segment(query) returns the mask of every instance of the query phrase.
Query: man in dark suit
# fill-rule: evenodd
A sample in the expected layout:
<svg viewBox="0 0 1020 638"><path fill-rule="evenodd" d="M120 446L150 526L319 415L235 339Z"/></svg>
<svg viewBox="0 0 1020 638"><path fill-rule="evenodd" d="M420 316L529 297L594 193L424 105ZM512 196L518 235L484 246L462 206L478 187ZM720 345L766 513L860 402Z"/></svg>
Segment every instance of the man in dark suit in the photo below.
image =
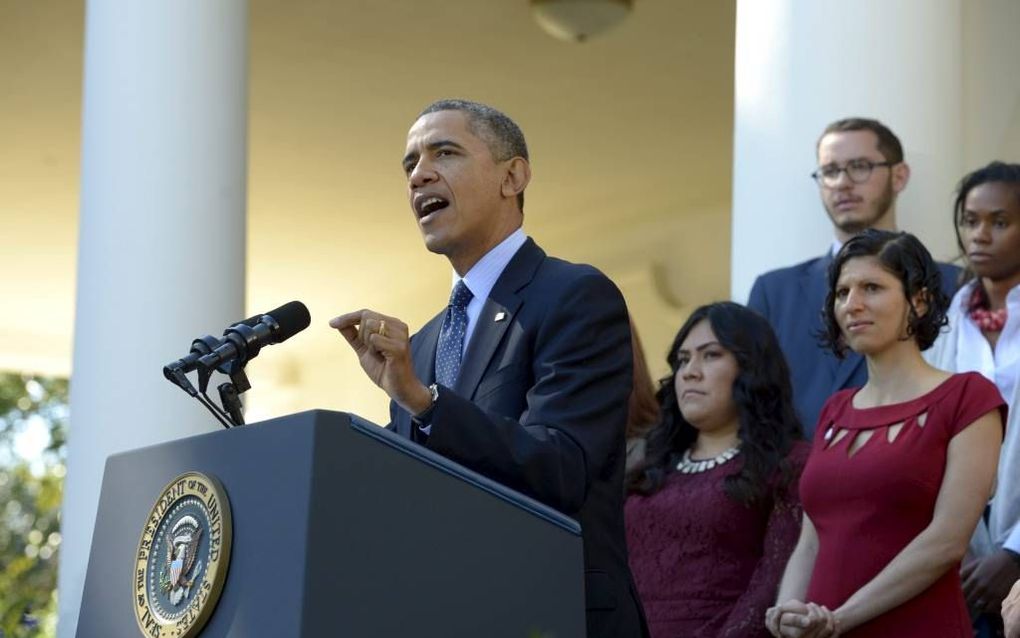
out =
<svg viewBox="0 0 1020 638"><path fill-rule="evenodd" d="M822 203L833 225L836 240L823 256L792 266L772 271L757 277L751 291L747 305L766 317L776 332L790 367L796 407L809 439L813 434L821 408L830 395L842 389L863 386L867 380L867 370L862 357L850 351L844 359L837 359L830 350L819 346L817 336L822 329L821 313L827 293L827 270L835 254L848 239L868 228L896 230L896 198L909 182L910 168L904 160L902 145L894 133L876 119L850 118L834 122L825 129L817 144L818 169L812 175L818 183ZM951 297L957 286L959 268L940 263L944 291Z"/></svg>
<svg viewBox="0 0 1020 638"><path fill-rule="evenodd" d="M625 302L615 285L595 268L548 257L523 231L523 193L531 177L527 149L518 125L496 109L472 102L448 99L428 106L410 129L403 163L412 211L428 250L446 256L455 271L450 304L409 340L407 326L399 319L364 309L331 320L355 351L365 372L392 398L390 428L442 454L578 519L583 531L588 636L623 637L646 635L642 614L628 566L622 512L625 426L632 375L631 338Z"/></svg>

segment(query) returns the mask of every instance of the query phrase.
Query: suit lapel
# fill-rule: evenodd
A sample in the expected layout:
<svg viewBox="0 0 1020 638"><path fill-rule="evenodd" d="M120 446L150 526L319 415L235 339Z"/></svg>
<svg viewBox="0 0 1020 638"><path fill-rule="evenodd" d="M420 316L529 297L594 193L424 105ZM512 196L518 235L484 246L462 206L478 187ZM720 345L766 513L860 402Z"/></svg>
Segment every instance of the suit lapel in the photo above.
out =
<svg viewBox="0 0 1020 638"><path fill-rule="evenodd" d="M515 312L520 304L520 299L516 298L509 304L502 304L496 301L491 296L486 301L477 320L478 324L475 328L467 349L464 354L461 368L454 389L461 397L471 398L482 376L512 320ZM501 321L494 320L498 313L504 313Z"/></svg>
<svg viewBox="0 0 1020 638"><path fill-rule="evenodd" d="M495 284L480 313L470 341L462 359L462 364L454 390L459 396L471 398L522 302L521 298L517 293L531 281L540 263L545 257L545 253L529 238L513 257ZM501 319L496 319L500 313L504 313Z"/></svg>

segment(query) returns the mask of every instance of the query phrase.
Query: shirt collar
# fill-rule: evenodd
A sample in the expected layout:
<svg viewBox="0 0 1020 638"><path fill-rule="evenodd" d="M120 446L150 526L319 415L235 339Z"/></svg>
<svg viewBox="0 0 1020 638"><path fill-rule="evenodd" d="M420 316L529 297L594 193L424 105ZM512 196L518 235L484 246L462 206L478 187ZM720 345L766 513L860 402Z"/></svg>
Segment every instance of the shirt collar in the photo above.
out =
<svg viewBox="0 0 1020 638"><path fill-rule="evenodd" d="M484 255L462 278L453 272L451 288L462 280L472 293L474 299L485 300L489 295L496 282L512 258L526 241L527 237L522 228L518 228L501 242Z"/></svg>
<svg viewBox="0 0 1020 638"><path fill-rule="evenodd" d="M978 278L974 277L963 285L955 294L951 305L963 313L967 313L969 302L974 289L978 282ZM1010 315L1016 315L1020 316L1020 284L1012 288L1007 294L1006 301L1007 313Z"/></svg>
<svg viewBox="0 0 1020 638"><path fill-rule="evenodd" d="M838 253L844 244L837 239L834 239L831 246L830 251L830 255L833 259Z"/></svg>
<svg viewBox="0 0 1020 638"><path fill-rule="evenodd" d="M954 295L951 304L951 309L954 309L965 315L967 314L969 302L975 286L977 282L977 278L972 278L961 286Z"/></svg>

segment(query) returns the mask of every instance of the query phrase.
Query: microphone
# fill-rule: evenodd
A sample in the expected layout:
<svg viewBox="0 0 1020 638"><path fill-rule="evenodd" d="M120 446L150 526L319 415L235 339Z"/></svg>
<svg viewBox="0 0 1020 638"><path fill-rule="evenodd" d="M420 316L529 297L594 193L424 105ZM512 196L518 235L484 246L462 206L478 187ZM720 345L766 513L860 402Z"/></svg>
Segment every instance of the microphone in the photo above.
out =
<svg viewBox="0 0 1020 638"><path fill-rule="evenodd" d="M203 404L225 428L244 424L241 402L238 395L250 389L250 384L243 368L246 362L254 358L264 346L282 342L308 327L310 323L310 316L307 308L300 301L293 301L267 313L251 317L235 324L226 329L222 338L204 336L194 340L188 355L164 366L163 373L166 378ZM218 407L205 394L214 368L231 377L229 381L218 386L222 407ZM197 391L187 377L187 373L198 369L198 387Z"/></svg>
<svg viewBox="0 0 1020 638"><path fill-rule="evenodd" d="M215 349L223 344L223 339L207 335L193 341L188 355L164 366L163 371L165 378L179 385L180 376L193 371L198 367L198 362L201 357L210 353ZM248 326L253 326L258 323L263 315L256 315L239 322Z"/></svg>
<svg viewBox="0 0 1020 638"><path fill-rule="evenodd" d="M235 361L241 366L257 356L262 347L283 342L306 328L310 325L310 314L305 305L298 301L292 301L263 315L247 319L228 328L220 345L212 348L210 352L199 354L195 365L207 372ZM184 361L193 356L189 355Z"/></svg>
<svg viewBox="0 0 1020 638"><path fill-rule="evenodd" d="M183 358L165 365L163 371L165 378L186 391L191 397L197 397L197 392L188 380L186 374L196 369L200 357L212 352L214 348L222 344L223 340L207 335L193 341L189 355Z"/></svg>

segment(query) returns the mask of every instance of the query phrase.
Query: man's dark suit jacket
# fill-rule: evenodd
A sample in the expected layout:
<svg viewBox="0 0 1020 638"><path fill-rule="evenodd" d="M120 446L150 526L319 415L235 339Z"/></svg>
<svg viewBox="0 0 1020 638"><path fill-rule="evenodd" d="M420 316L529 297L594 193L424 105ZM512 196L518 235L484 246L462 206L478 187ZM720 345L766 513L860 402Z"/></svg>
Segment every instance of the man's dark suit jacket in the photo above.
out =
<svg viewBox="0 0 1020 638"><path fill-rule="evenodd" d="M833 260L831 253L793 266L772 271L758 277L753 285L748 302L749 307L766 317L776 333L790 368L795 405L808 439L812 438L818 417L825 402L831 395L842 389L863 386L867 381L867 369L862 356L850 351L840 360L827 348L820 345L818 335L823 329L822 312L827 292L828 269ZM959 267L939 263L943 290L951 298L957 287Z"/></svg>
<svg viewBox="0 0 1020 638"><path fill-rule="evenodd" d="M517 252L495 284L479 316L454 388L440 387L431 420L430 434L424 438L408 413L391 403L391 428L441 454L575 518L582 525L588 637L625 638L647 635L639 602L628 566L623 517L624 432L632 381L632 362L629 320L623 297L613 283L595 268L550 258L530 238ZM434 382L434 360L445 309L411 338L412 355L417 376L426 384Z"/></svg>

